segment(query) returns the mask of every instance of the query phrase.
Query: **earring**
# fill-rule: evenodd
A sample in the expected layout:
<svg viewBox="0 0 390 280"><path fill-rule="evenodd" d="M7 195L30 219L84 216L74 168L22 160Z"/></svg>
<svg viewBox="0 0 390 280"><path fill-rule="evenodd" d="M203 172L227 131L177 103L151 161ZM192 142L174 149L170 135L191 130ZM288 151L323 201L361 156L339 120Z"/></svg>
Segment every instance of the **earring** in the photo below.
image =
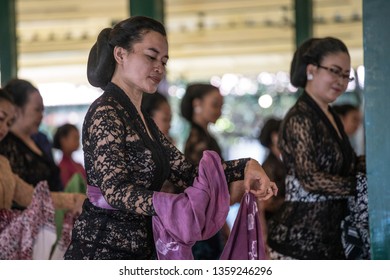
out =
<svg viewBox="0 0 390 280"><path fill-rule="evenodd" d="M307 80L313 80L313 74L309 73L307 73Z"/></svg>
<svg viewBox="0 0 390 280"><path fill-rule="evenodd" d="M200 106L196 106L194 107L194 111L196 114L200 114L202 112L202 108Z"/></svg>

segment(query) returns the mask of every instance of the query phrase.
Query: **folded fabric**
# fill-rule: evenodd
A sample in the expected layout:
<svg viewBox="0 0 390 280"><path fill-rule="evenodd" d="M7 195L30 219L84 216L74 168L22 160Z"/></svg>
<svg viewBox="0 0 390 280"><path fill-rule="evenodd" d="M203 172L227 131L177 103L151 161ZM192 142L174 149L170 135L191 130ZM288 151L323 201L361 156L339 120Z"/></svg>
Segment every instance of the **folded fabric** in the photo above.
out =
<svg viewBox="0 0 390 280"><path fill-rule="evenodd" d="M199 165L199 175L194 181L193 186L189 187L182 194L174 194L159 192L155 192L153 196L153 204L157 215L152 218L154 238L158 259L162 260L177 259L193 259L191 248L196 241L208 239L221 229L225 222L229 209L229 203L230 199L226 179L220 158L216 152L210 151L205 151Z"/></svg>
<svg viewBox="0 0 390 280"><path fill-rule="evenodd" d="M266 259L265 245L261 227L259 214L255 196L251 193L245 193L242 198L239 210L229 237L220 258L222 260L262 260Z"/></svg>
<svg viewBox="0 0 390 280"><path fill-rule="evenodd" d="M12 219L2 219L2 222L7 222L7 225L1 225L3 229L0 234L0 259L5 259L9 260L14 259L48 259L49 257L51 248L56 238L54 222L54 209L47 182L41 182L36 185L31 203L25 210L21 211L13 212L13 210L4 209L1 211L8 211L7 217L12 217Z"/></svg>
<svg viewBox="0 0 390 280"><path fill-rule="evenodd" d="M357 182L355 195L348 198L348 204L349 214L342 220L341 225L342 234L341 239L345 254L347 259L371 259L370 244L369 224L368 201L367 178L364 173L358 173L356 176L356 182Z"/></svg>

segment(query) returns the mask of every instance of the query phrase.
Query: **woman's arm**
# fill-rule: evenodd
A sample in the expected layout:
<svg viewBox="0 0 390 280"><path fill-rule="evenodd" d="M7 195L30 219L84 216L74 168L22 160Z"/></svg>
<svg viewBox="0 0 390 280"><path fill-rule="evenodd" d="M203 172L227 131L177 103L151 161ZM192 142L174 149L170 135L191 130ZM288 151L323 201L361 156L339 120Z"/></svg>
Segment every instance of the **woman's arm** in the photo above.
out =
<svg viewBox="0 0 390 280"><path fill-rule="evenodd" d="M153 162L150 150L146 148L133 126L133 123L124 120L117 110L115 104L97 107L92 114L88 114L83 133L83 141L89 184L99 188L108 204L114 208L137 214L146 215L154 215L155 213L152 203L153 191L148 189L152 181L153 171Z"/></svg>
<svg viewBox="0 0 390 280"><path fill-rule="evenodd" d="M60 209L69 210L73 212L79 213L81 212L82 204L86 198L85 194L56 192L51 192L52 201L55 209ZM27 207L29 206L32 200L34 189L32 185L28 184L18 176L14 174L15 186L15 191L13 199L15 202L22 206Z"/></svg>
<svg viewBox="0 0 390 280"><path fill-rule="evenodd" d="M354 176L346 177L328 173L318 165L316 156L318 153L316 143L313 141L321 141L313 138L313 134L315 134L316 128L312 121L306 116L294 115L285 122L285 124L280 147L286 166L292 165L300 182L307 191L321 194L340 195L352 195L355 182Z"/></svg>

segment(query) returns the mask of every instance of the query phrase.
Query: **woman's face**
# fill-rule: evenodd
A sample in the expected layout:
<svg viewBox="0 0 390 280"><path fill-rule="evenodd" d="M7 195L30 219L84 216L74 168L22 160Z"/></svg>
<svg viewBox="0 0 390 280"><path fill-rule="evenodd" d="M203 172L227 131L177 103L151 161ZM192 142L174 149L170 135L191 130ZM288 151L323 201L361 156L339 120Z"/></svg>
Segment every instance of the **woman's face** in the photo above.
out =
<svg viewBox="0 0 390 280"><path fill-rule="evenodd" d="M16 126L27 134L31 135L37 133L43 117L43 113L44 109L43 100L39 92L35 91L30 94L27 102L23 108L17 108L17 118L15 122L14 126Z"/></svg>
<svg viewBox="0 0 390 280"><path fill-rule="evenodd" d="M7 100L0 100L0 140L1 142L8 133L10 128L13 123L15 116L15 108L13 104Z"/></svg>
<svg viewBox="0 0 390 280"><path fill-rule="evenodd" d="M157 90L157 86L164 77L166 73L166 66L168 59L168 45L166 37L155 31L149 31L144 36L142 41L133 45L133 51L124 51L122 63L117 66L120 70L120 77L126 85L126 87L135 89L141 92L153 93Z"/></svg>
<svg viewBox="0 0 390 280"><path fill-rule="evenodd" d="M310 88L308 92L314 95L316 99L327 104L334 102L338 97L346 91L349 82L348 78L350 74L351 63L350 62L350 58L348 54L343 52L339 52L331 54L324 57L320 65L321 66L309 65L308 70L312 75L313 73L313 78L308 85L310 84ZM340 77L342 73L343 77Z"/></svg>
<svg viewBox="0 0 390 280"><path fill-rule="evenodd" d="M80 145L80 135L79 131L75 129L71 129L66 136L61 139L61 147L64 154L70 154L74 152L75 151L77 151Z"/></svg>
<svg viewBox="0 0 390 280"><path fill-rule="evenodd" d="M201 99L200 104L203 119L208 123L215 123L220 117L222 113L223 100L223 96L220 94L219 90L216 89L207 94Z"/></svg>
<svg viewBox="0 0 390 280"><path fill-rule="evenodd" d="M164 103L161 103L157 110L154 111L152 117L155 122L157 126L164 135L168 135L171 124L172 114L170 106L167 102L162 102Z"/></svg>
<svg viewBox="0 0 390 280"><path fill-rule="evenodd" d="M360 111L358 110L350 110L346 115L342 117L342 121L343 123L344 129L347 135L353 135L358 129L362 121L362 117Z"/></svg>

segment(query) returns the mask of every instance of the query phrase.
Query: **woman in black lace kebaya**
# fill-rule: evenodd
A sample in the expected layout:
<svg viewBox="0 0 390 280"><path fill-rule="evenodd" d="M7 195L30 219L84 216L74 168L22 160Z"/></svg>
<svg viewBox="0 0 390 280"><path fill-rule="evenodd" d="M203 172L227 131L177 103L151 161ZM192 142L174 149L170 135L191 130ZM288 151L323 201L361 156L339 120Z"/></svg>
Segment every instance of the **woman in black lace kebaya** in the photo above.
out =
<svg viewBox="0 0 390 280"><path fill-rule="evenodd" d="M165 74L168 57L168 46L165 29L161 23L147 17L135 16L118 23L112 28L103 29L89 55L87 72L89 81L92 85L103 88L104 92L90 107L84 121L82 138L88 187L88 199L84 202L83 210L74 227L71 243L65 255L65 259L152 259L156 257L152 233L152 217L155 213L152 199L153 193L160 190L163 183L166 179L178 187L185 188L191 185L197 173L197 168L185 159L183 155L159 130L150 117L141 110L142 92L153 94ZM277 191L276 185L272 184L261 167L255 160L241 159L223 163L226 176L228 182L243 179L249 191L251 181L257 182L260 187L252 191L259 199L267 199Z"/></svg>
<svg viewBox="0 0 390 280"><path fill-rule="evenodd" d="M51 157L33 140L32 135L36 134L41 123L43 115L44 107L42 98L38 89L28 81L20 79L12 79L5 85L4 89L13 97L16 107L16 116L9 133L0 144L0 154L4 155L10 162L13 172L30 184L34 186L41 181L46 180L51 191L63 191L63 186L60 177L60 170ZM19 207L17 204L14 204L15 209Z"/></svg>
<svg viewBox="0 0 390 280"><path fill-rule="evenodd" d="M186 92L181 102L181 114L190 123L190 131L185 144L184 154L186 158L194 164L198 165L205 150L211 150L217 152L222 159L222 151L215 138L210 133L208 128L209 124L215 124L220 117L222 112L223 98L218 88L210 84L200 83L194 83L187 86ZM209 239L196 242L192 249L193 254L195 259L219 259L223 249L224 241L228 239L229 231L227 224L222 229Z"/></svg>
<svg viewBox="0 0 390 280"><path fill-rule="evenodd" d="M365 170L364 161L357 158L344 131L343 126L339 118L329 105L337 99L347 88L349 81L354 80L350 76L351 63L349 53L344 43L335 38L311 38L301 45L295 53L291 66L291 83L297 87L302 87L304 91L295 104L290 110L283 121L279 137L279 146L282 152L282 158L287 169L285 202L277 213L273 215L268 224L268 244L271 248L270 252L271 257L277 259L346 259L341 242L341 221L348 215L347 198L355 192L357 172Z"/></svg>

